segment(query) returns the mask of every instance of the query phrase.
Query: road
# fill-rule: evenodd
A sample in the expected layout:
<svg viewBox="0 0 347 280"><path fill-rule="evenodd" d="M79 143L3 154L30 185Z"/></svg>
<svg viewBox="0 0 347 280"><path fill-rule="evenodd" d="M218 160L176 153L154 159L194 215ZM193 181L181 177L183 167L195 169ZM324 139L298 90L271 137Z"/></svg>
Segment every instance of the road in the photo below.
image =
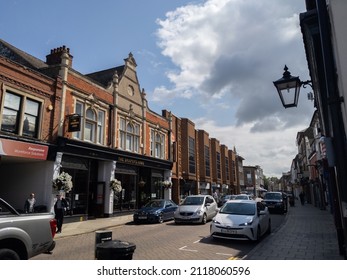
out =
<svg viewBox="0 0 347 280"><path fill-rule="evenodd" d="M204 225L176 225L173 221L169 221L162 224L143 224L137 225L130 223L109 229L112 233L112 239L131 242L136 245L136 249L133 255L133 260L214 260L241 259L258 244L254 242L245 241L215 240L209 236L209 232L210 222ZM56 247L52 254L43 254L32 259L36 260L91 260L95 259L95 232L81 235L61 238L56 240ZM277 229L284 220L284 215L271 214L273 233ZM264 235L263 239L268 237Z"/></svg>

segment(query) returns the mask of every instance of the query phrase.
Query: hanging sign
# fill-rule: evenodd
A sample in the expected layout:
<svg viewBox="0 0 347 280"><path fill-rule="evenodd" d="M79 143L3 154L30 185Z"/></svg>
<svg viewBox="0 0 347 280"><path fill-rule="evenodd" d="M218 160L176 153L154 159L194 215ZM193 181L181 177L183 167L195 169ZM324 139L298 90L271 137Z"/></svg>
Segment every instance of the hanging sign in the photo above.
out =
<svg viewBox="0 0 347 280"><path fill-rule="evenodd" d="M80 131L81 123L81 116L77 114L73 114L68 116L68 132L75 132Z"/></svg>

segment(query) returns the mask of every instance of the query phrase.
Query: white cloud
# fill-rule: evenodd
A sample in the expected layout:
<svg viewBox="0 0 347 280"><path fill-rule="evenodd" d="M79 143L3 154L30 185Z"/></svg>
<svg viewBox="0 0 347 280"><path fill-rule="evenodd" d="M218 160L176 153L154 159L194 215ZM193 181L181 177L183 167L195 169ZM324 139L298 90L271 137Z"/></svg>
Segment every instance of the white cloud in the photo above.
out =
<svg viewBox="0 0 347 280"><path fill-rule="evenodd" d="M313 104L301 97L298 109L284 110L279 100L272 82L282 76L283 68L286 63L294 75L307 76L307 66L299 23L299 13L304 11L304 4L302 0L246 0L209 0L197 5L188 5L167 13L164 19L156 20L159 27L157 33L158 42L163 54L171 60L172 66L166 73L171 85L158 87L153 93L152 100L170 108L176 116L209 120L201 123L205 130L229 146L240 147L241 156L263 167L265 174L274 173L281 174L280 169L284 172L290 168L290 164L296 153L295 139L298 128L302 129L308 126L313 112ZM181 97L185 99L184 103L180 102Z"/></svg>

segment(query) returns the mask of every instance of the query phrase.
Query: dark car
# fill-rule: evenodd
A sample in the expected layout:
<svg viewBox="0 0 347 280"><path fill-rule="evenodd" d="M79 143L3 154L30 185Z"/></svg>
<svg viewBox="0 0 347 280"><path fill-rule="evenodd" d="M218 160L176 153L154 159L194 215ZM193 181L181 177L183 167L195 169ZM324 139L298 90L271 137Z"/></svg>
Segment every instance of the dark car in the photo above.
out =
<svg viewBox="0 0 347 280"><path fill-rule="evenodd" d="M161 199L157 199L149 202L144 206L140 209L135 212L133 216L133 221L136 223L145 222L156 223L154 222L161 223L164 221L169 220L174 218L174 213L178 207L172 200Z"/></svg>
<svg viewBox="0 0 347 280"><path fill-rule="evenodd" d="M219 199L218 203L218 207L220 207L224 205L227 201L235 199L236 195L224 195Z"/></svg>
<svg viewBox="0 0 347 280"><path fill-rule="evenodd" d="M264 198L262 202L268 207L270 213L271 212L279 212L283 214L287 212L288 208L287 197L288 196L281 192L267 192L264 196Z"/></svg>

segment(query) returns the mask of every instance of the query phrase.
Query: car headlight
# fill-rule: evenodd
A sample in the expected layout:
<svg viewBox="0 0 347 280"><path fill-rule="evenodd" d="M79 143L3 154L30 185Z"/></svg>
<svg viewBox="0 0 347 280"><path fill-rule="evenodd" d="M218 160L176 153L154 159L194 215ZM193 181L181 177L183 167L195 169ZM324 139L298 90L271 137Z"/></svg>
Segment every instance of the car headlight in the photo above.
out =
<svg viewBox="0 0 347 280"><path fill-rule="evenodd" d="M249 221L239 224L239 226L248 226L252 225L253 221L253 219L249 220Z"/></svg>
<svg viewBox="0 0 347 280"><path fill-rule="evenodd" d="M213 218L212 223L217 224L222 224L220 222L214 219Z"/></svg>
<svg viewBox="0 0 347 280"><path fill-rule="evenodd" d="M203 213L203 211L199 210L197 211L196 212L197 215L202 215Z"/></svg>

